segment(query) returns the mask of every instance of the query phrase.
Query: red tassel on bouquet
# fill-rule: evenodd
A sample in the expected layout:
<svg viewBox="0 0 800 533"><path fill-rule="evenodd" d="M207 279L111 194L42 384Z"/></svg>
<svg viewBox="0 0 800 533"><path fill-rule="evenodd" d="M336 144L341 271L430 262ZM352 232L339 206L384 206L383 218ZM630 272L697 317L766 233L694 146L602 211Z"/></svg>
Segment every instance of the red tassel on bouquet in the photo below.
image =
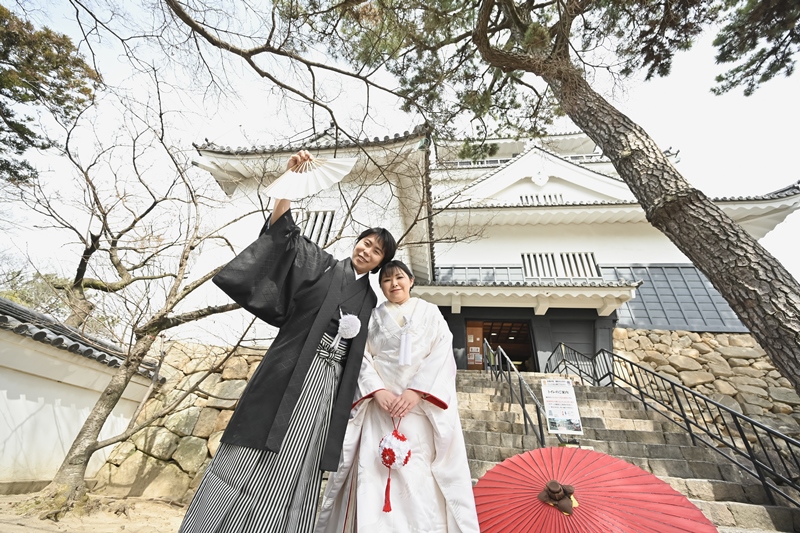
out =
<svg viewBox="0 0 800 533"><path fill-rule="evenodd" d="M392 512L390 497L391 470L389 469L385 491L385 499L384 503L383 512Z"/></svg>
<svg viewBox="0 0 800 533"><path fill-rule="evenodd" d="M382 464L387 467L388 473L383 511L388 512L392 512L390 497L391 475L391 470L399 468L407 464L411 456L411 450L407 439L404 434L399 433L399 428L400 420L395 424L393 419L394 430L382 438L379 445L379 450Z"/></svg>

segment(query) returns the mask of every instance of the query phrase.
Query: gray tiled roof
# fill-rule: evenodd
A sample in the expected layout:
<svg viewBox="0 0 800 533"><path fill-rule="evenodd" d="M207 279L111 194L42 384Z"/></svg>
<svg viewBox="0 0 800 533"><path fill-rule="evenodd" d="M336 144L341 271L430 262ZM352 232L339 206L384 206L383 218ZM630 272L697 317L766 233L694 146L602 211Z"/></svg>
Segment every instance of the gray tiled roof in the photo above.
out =
<svg viewBox="0 0 800 533"><path fill-rule="evenodd" d="M426 135L426 129L425 125L418 125L410 132L396 133L392 136L376 137L371 138L366 137L355 141L345 137L340 137L338 141L331 140L332 134L330 129L314 136L294 142L276 145L265 145L249 147L239 147L221 146L207 140L201 144L192 144L199 151L206 151L229 155L253 155L280 152L289 152L304 149L325 149L373 146L394 143Z"/></svg>
<svg viewBox="0 0 800 533"><path fill-rule="evenodd" d="M447 209L472 209L513 208L521 208L542 209L566 207L608 206L632 206L639 205L637 201L633 200L609 200L609 201L566 202L538 205L534 205L519 203L496 202L488 203L482 203L475 205L468 205L454 204ZM436 198L440 200L443 198Z"/></svg>
<svg viewBox="0 0 800 533"><path fill-rule="evenodd" d="M741 201L764 200L780 199L795 196L800 194L800 180L790 185L764 195L756 196L745 196L725 197L713 198L712 201Z"/></svg>
<svg viewBox="0 0 800 533"><path fill-rule="evenodd" d="M59 322L53 318L29 309L4 298L0 298L0 329L8 330L21 336L28 337L32 339L98 362L112 368L120 367L126 357L123 349L101 340L89 337ZM147 363L143 363L138 370L140 374L150 379L153 375L153 369L148 367Z"/></svg>
<svg viewBox="0 0 800 533"><path fill-rule="evenodd" d="M462 206L456 205L452 206L451 209L465 208L474 209L513 208L548 209L548 208L567 207L608 206L630 206L639 205L637 201L633 200L610 200L606 201L570 202L564 202L556 204L538 205L535 206L526 204L516 203L503 203L499 202L491 203L483 203L479 205ZM792 197L800 195L800 181L783 188L763 195L755 196L744 196L716 197L710 199L714 202L766 201Z"/></svg>

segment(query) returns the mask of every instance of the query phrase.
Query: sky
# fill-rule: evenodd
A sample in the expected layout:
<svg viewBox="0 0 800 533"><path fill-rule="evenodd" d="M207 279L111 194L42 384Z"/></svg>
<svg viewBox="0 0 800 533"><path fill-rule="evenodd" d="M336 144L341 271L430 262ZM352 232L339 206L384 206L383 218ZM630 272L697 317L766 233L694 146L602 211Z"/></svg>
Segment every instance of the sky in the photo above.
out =
<svg viewBox="0 0 800 533"><path fill-rule="evenodd" d="M800 180L794 156L797 133L793 125L800 123L800 75L789 78L777 78L764 85L748 98L738 91L715 97L710 91L715 78L723 69L714 63L711 35L706 35L692 50L676 55L671 76L646 82L638 79L626 81L624 86L604 87L602 83L594 86L615 105L646 130L663 149L681 150L678 169L688 181L711 197L765 194ZM181 142L191 151L191 142L202 143L206 138L218 144L236 146L280 142L292 129L262 81L232 59L227 68L236 85L239 98L217 99L188 98L175 94L171 105L186 109L182 122ZM800 213L794 213L760 242L800 280L800 251L795 243L800 232ZM414 122L391 109L382 109L372 128L376 135L389 135L413 128ZM127 62L119 57L119 50L96 48L101 58L100 66L106 78L125 81L130 68ZM67 5L63 13L51 12L47 23L54 29L78 37ZM352 98L345 90L343 98ZM114 123L105 126L113 129Z"/></svg>
<svg viewBox="0 0 800 533"><path fill-rule="evenodd" d="M752 96L746 97L739 90L718 97L710 92L715 76L723 71L714 61L711 37L707 35L690 51L677 55L670 77L645 82L632 80L626 92L618 91L612 95L614 103L627 115L645 129L662 149L680 150L680 161L676 167L691 184L712 197L762 195L800 181L800 173L796 155L799 136L796 126L800 121L800 76L775 78L758 89ZM800 280L800 212L795 212L760 241L796 278Z"/></svg>

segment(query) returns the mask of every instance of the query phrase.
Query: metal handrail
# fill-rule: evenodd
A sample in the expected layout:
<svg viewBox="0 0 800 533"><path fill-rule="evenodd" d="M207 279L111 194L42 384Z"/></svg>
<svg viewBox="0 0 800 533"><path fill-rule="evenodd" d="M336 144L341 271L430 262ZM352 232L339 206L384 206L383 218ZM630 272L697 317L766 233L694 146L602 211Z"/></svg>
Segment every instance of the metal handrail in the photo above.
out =
<svg viewBox="0 0 800 533"><path fill-rule="evenodd" d="M525 435L530 434L529 428L536 430L534 434L538 441L540 447L545 447L543 416L546 420L546 413L543 405L533 392L508 356L499 345L496 351L492 349L488 342L484 338L483 349L483 363L484 371L488 371L493 379L508 383L511 399L521 406L525 427ZM536 407L537 421L535 425L526 407L526 393ZM515 380L517 384L517 390L512 386ZM556 435L561 442L561 435ZM512 378L512 370L515 375Z"/></svg>
<svg viewBox="0 0 800 533"><path fill-rule="evenodd" d="M562 343L559 343L549 357L546 363L544 373L571 374L578 376L584 382L592 384L596 383L596 371L593 358L587 356ZM554 357L557 353L561 357Z"/></svg>
<svg viewBox="0 0 800 533"><path fill-rule="evenodd" d="M759 480L770 503L776 506L777 496L800 508L800 441L779 432L648 368L607 350L599 350L595 356L580 355L591 362L594 385L609 384L641 400L645 407L652 409L688 432L694 444L701 443L728 460ZM566 374L574 366L563 357L564 350L556 349L547 360L546 368L559 369Z"/></svg>

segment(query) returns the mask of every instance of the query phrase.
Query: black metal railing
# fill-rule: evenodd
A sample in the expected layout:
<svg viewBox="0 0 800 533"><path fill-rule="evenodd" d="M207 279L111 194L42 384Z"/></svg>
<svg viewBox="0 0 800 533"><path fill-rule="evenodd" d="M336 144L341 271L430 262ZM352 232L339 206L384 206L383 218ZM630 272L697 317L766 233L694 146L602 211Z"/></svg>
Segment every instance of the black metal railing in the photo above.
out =
<svg viewBox="0 0 800 533"><path fill-rule="evenodd" d="M547 361L544 371L576 375L591 385L611 385L641 400L646 408L650 408L679 426L689 434L693 443L705 445L759 480L770 503L776 505L778 496L795 506L800 507L800 442L738 412L735 408L713 400L651 369L603 349L594 356L587 356L560 344Z"/></svg>
<svg viewBox="0 0 800 533"><path fill-rule="evenodd" d="M577 376L586 384L592 384L596 383L596 371L593 359L581 353L562 343L560 343L549 357L546 363L544 373L571 374ZM558 357L553 356L558 353Z"/></svg>
<svg viewBox="0 0 800 533"><path fill-rule="evenodd" d="M526 435L533 433L536 437L540 448L545 446L544 424L542 420L546 420L546 412L540 400L536 397L531 389L508 356L499 345L496 350L492 349L488 342L484 339L483 350L483 360L484 370L489 372L493 379L506 383L510 392L511 400L521 406L523 416ZM536 422L534 422L526 407L532 404L536 410ZM558 440L562 440L561 436L557 434Z"/></svg>

